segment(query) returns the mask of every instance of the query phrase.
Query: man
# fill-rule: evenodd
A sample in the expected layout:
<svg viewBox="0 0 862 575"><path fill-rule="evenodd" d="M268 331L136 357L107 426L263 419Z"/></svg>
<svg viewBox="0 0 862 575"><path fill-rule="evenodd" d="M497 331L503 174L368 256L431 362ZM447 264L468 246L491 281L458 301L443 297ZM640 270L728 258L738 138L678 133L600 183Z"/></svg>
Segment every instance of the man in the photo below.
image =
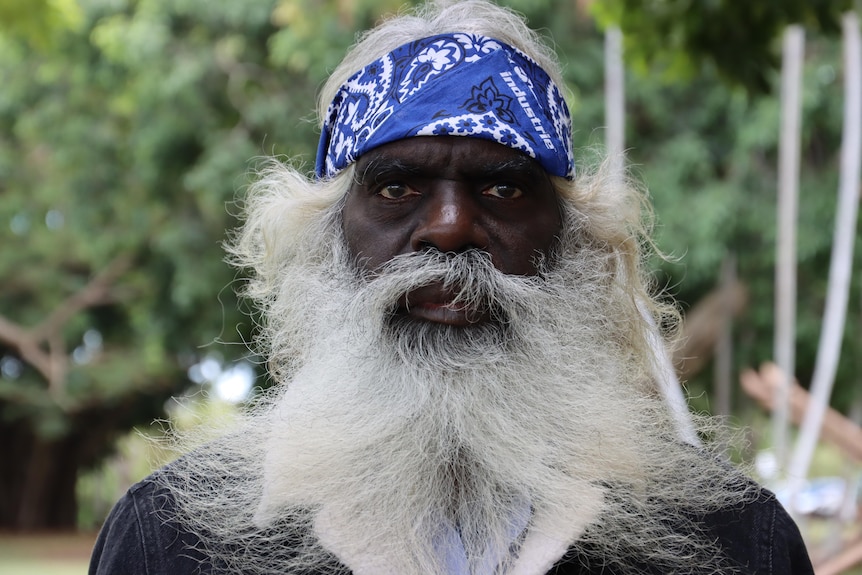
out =
<svg viewBox="0 0 862 575"><path fill-rule="evenodd" d="M386 575L597 573L813 573L797 529L775 499L704 449L685 443L654 386L653 320L669 312L650 298L640 265L644 231L640 195L614 174L575 165L558 63L518 16L479 0L438 6L386 21L363 37L332 75L321 96L322 135L313 179L279 163L270 166L248 193L245 225L228 249L236 264L254 271L244 293L263 309L262 341L276 387L231 428L132 488L108 518L94 552L91 574L276 573Z"/></svg>

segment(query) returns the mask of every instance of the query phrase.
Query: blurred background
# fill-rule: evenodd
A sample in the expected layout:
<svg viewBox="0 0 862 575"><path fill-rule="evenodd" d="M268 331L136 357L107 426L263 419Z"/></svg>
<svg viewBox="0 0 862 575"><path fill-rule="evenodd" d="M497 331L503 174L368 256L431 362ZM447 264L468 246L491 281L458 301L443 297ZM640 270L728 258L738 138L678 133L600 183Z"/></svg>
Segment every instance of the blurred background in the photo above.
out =
<svg viewBox="0 0 862 575"><path fill-rule="evenodd" d="M95 533L117 497L149 471L176 456L159 441L167 428L227 415L269 382L250 348L255 322L253 311L234 296L238 273L223 262L221 243L236 224L237 203L259 156L281 155L312 170L318 133L314 111L317 90L359 32L406 4L401 0L0 0L0 450L0 573L83 574ZM848 211L838 200L847 72L845 12L856 7L852 0L703 0L499 0L521 12L552 41L563 64L580 157L592 157L607 144L607 126L617 121L634 176L649 189L656 215L655 242L671 258L651 261L658 290L678 300L685 319L672 361L692 411L722 416L739 431L727 452L778 493L796 493L794 512L821 573L862 573L862 529L858 512L862 466L862 294L859 241L853 207L846 312L835 330L837 355L825 396L806 395L823 356L824 312L828 306L836 216ZM792 286L776 277L782 102L788 100L781 78L788 26L804 36L799 82L798 209ZM826 411L809 466L786 481L800 446L798 427L806 410L819 402ZM778 337L789 336L791 349L786 392L776 424L773 391L786 379L774 366ZM621 40L622 84L605 87L613 49L610 39ZM794 288L792 322L776 324L777 292ZM613 117L605 96L617 90L625 111ZM851 186L858 202L858 172Z"/></svg>

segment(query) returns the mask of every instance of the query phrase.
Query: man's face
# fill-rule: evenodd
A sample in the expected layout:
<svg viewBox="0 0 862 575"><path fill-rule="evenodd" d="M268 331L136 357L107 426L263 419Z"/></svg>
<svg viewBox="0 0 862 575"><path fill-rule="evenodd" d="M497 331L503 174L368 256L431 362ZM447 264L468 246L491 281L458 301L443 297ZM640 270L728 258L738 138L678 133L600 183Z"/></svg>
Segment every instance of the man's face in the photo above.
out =
<svg viewBox="0 0 862 575"><path fill-rule="evenodd" d="M471 249L487 252L496 268L505 274L532 275L536 273L536 258L549 252L560 232L562 224L558 199L547 174L538 163L522 153L491 141L466 137L416 137L387 144L366 153L356 163L356 178L349 191L343 213L343 227L349 251L364 269L374 271L396 256L431 249L456 253ZM416 319L452 325L465 325L482 321L468 310L450 304L452 294L438 286L426 286L408 294L400 304L406 313Z"/></svg>

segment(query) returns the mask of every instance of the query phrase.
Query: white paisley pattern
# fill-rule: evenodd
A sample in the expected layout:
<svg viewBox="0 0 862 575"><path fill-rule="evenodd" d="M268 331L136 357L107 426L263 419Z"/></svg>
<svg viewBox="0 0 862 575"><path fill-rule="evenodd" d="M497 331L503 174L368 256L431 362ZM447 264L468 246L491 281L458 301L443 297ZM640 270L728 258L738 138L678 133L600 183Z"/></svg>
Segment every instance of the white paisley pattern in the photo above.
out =
<svg viewBox="0 0 862 575"><path fill-rule="evenodd" d="M316 174L321 178L333 176L371 149L393 141L416 136L467 136L488 139L525 153L539 162L548 173L569 178L574 176L574 162L571 141L571 121L568 109L559 89L537 63L522 52L498 40L478 35L456 33L433 36L403 45L370 64L352 76L339 90L327 111L317 155Z"/></svg>

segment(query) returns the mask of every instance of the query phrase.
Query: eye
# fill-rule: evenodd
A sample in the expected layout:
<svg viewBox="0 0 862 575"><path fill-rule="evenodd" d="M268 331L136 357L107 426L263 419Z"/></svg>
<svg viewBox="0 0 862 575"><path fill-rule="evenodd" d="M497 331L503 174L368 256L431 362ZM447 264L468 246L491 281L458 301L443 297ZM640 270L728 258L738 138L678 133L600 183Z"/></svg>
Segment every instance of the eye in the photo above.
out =
<svg viewBox="0 0 862 575"><path fill-rule="evenodd" d="M380 196L386 199L395 200L401 199L413 195L418 195L418 192L407 185L399 183L393 183L381 186L376 193Z"/></svg>
<svg viewBox="0 0 862 575"><path fill-rule="evenodd" d="M514 185L504 184L495 184L483 190L482 194L486 196L502 199L515 199L521 197L524 193L522 189Z"/></svg>

